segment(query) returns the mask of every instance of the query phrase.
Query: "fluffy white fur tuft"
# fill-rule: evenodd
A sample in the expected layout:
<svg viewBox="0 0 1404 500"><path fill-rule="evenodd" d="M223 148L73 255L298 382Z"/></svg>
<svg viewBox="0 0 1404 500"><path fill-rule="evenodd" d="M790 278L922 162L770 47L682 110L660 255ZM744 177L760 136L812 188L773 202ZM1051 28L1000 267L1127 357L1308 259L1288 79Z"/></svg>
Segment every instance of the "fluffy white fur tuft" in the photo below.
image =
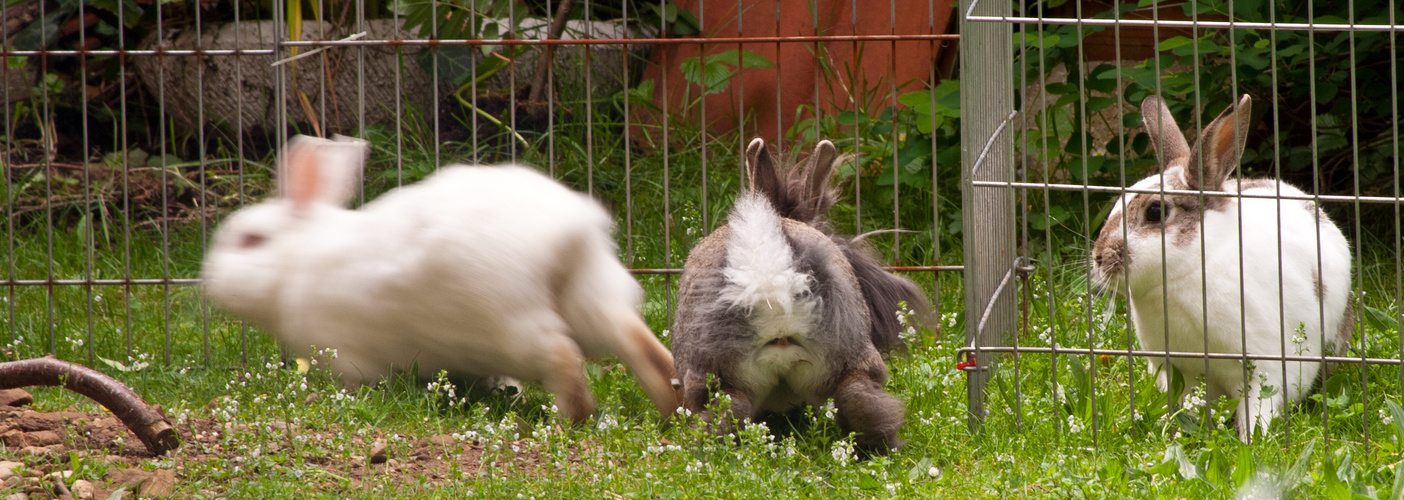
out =
<svg viewBox="0 0 1404 500"><path fill-rule="evenodd" d="M757 349L754 362L742 364L738 378L757 390L755 396L764 411L780 411L801 403L821 405L824 399L807 399L799 394L816 395L824 379L823 361L807 347L809 335L814 325L819 299L809 295L811 275L796 271L794 251L784 235L781 218L766 198L759 194L746 194L737 201L729 219L729 234L725 275L729 284L721 291L721 298L733 307L739 307L748 313ZM781 385L787 385L795 392L783 391L783 396L772 393Z"/></svg>
<svg viewBox="0 0 1404 500"><path fill-rule="evenodd" d="M748 194L739 199L729 219L729 239L727 249L727 266L724 272L729 284L721 296L734 307L740 307L749 312L759 308L770 310L778 309L786 315L793 314L795 297L808 292L810 276L795 270L793 252L782 231L781 219L767 200L759 194Z"/></svg>

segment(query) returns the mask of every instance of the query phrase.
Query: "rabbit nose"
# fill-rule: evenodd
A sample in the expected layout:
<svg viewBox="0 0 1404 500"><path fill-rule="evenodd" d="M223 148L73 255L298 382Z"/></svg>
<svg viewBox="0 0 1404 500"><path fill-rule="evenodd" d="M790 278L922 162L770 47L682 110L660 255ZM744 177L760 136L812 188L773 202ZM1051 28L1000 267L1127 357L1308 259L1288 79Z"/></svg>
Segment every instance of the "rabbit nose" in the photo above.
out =
<svg viewBox="0 0 1404 500"><path fill-rule="evenodd" d="M1094 256L1095 265L1096 264L1097 266L1101 266L1103 261L1103 255L1099 253Z"/></svg>

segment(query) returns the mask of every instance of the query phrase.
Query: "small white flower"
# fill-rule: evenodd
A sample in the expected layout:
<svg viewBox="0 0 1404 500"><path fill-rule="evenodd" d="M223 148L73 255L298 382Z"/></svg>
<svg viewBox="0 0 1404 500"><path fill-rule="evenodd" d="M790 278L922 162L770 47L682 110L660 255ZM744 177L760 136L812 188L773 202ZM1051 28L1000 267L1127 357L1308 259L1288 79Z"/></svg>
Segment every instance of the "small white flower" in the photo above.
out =
<svg viewBox="0 0 1404 500"><path fill-rule="evenodd" d="M1074 434L1079 433L1085 428L1078 420L1075 415L1068 415L1067 422L1069 427L1069 431Z"/></svg>
<svg viewBox="0 0 1404 500"><path fill-rule="evenodd" d="M611 415L603 415L599 420L597 426L598 430L607 430L613 427L618 427L618 421Z"/></svg>
<svg viewBox="0 0 1404 500"><path fill-rule="evenodd" d="M1190 408L1203 408L1207 403L1203 397L1202 390L1197 390L1186 396L1186 405Z"/></svg>
<svg viewBox="0 0 1404 500"><path fill-rule="evenodd" d="M846 466L854 457L853 443L847 439L843 439L836 442L831 450L831 457L842 466Z"/></svg>

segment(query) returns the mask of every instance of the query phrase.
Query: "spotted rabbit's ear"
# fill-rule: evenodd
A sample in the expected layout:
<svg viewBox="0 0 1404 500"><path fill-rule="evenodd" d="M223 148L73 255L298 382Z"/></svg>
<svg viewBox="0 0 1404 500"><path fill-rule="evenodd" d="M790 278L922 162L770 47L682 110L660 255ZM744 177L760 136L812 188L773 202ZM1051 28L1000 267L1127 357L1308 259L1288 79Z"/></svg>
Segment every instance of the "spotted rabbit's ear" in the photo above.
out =
<svg viewBox="0 0 1404 500"><path fill-rule="evenodd" d="M1221 190L1224 182L1237 168L1246 144L1251 111L1251 97L1244 93L1237 103L1226 109L1205 128L1190 155L1190 160L1186 168L1186 181L1190 188L1214 191Z"/></svg>
<svg viewBox="0 0 1404 500"><path fill-rule="evenodd" d="M1190 156L1190 149L1184 136L1164 101L1157 96L1152 95L1144 99L1141 108L1143 122L1162 171L1167 170L1172 167L1186 165Z"/></svg>
<svg viewBox="0 0 1404 500"><path fill-rule="evenodd" d="M777 170L777 166L766 145L764 139L756 138L751 141L746 150L746 169L749 176L749 187L752 192L760 192L768 197L772 197L781 190L781 182Z"/></svg>
<svg viewBox="0 0 1404 500"><path fill-rule="evenodd" d="M305 207L313 202L345 207L355 195L368 150L367 141L339 136L336 141L300 135L291 139L280 160L279 184L281 195L289 199L295 207Z"/></svg>

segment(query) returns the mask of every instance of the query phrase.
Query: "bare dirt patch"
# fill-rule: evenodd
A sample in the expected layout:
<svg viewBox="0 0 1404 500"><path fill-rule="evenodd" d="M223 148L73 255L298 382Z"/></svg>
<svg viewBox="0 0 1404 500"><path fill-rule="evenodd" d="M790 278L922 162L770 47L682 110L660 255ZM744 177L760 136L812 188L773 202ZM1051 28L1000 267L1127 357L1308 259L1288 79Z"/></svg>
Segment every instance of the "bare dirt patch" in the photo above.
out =
<svg viewBox="0 0 1404 500"><path fill-rule="evenodd" d="M267 456L296 457L304 470L314 470L305 476L308 488L320 490L356 490L378 484L435 486L479 476L486 452L496 468L514 468L514 473L543 474L541 458L526 440L491 444L444 434L426 437L403 437L399 435L368 433L349 439L355 449L346 454L303 444L311 440L296 438L300 435L315 438L345 430L333 428L312 429L282 422L242 423L220 422L211 417L190 417L181 422L173 421L183 446L163 457L152 456L135 436L109 412L73 411L41 412L19 407L0 406L0 498L110 498L121 489L120 498L142 497L160 498L223 493L224 484L207 476L209 470L241 463L250 464L246 472L251 478L265 475L271 461L258 464L234 458L248 455L251 441ZM579 454L571 453L571 465L579 465ZM382 455L373 458L378 446Z"/></svg>

